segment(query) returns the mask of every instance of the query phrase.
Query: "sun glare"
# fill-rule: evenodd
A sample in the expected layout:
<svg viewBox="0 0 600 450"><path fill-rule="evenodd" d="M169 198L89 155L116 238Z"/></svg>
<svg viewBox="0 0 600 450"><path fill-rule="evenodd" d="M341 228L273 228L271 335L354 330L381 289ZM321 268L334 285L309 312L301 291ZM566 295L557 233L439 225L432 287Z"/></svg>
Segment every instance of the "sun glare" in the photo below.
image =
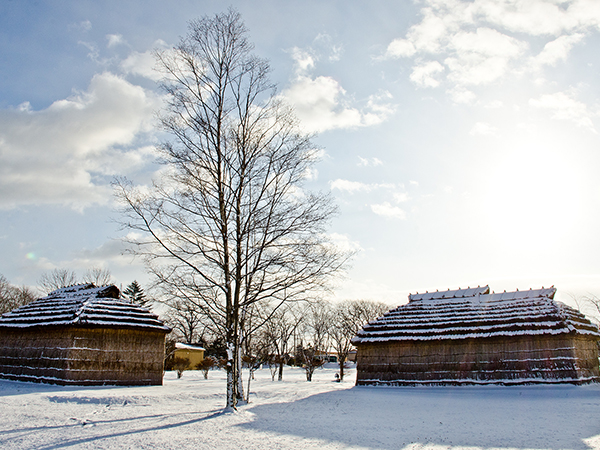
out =
<svg viewBox="0 0 600 450"><path fill-rule="evenodd" d="M575 167L568 154L544 145L530 143L513 149L496 162L489 176L486 202L489 215L490 232L500 245L533 250L556 245L562 237L574 231L580 210L581 194Z"/></svg>

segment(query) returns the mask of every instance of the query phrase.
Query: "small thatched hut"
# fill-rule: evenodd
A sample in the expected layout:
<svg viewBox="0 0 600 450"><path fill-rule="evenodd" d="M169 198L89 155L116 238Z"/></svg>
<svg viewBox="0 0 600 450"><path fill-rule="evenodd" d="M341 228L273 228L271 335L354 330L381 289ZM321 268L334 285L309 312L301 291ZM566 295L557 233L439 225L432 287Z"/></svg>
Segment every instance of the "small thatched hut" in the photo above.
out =
<svg viewBox="0 0 600 450"><path fill-rule="evenodd" d="M60 289L0 317L0 377L16 380L43 382L66 385L100 385L105 384L128 385L162 385L165 337L170 330L152 313L140 306L119 300L120 292L116 286L96 287L92 284L85 284Z"/></svg>
<svg viewBox="0 0 600 450"><path fill-rule="evenodd" d="M576 310L554 300L555 288L490 294L487 287L410 295L409 303L398 307L364 326L352 342L357 348L357 385L382 384L392 385L461 384L577 383L599 381L598 343L600 339L599 329Z"/></svg>

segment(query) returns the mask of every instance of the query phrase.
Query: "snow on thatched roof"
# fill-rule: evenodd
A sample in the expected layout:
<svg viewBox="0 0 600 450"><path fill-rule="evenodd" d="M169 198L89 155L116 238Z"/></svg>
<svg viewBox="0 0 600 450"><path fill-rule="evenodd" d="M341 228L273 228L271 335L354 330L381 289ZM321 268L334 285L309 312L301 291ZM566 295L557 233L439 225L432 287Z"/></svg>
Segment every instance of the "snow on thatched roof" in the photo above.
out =
<svg viewBox="0 0 600 450"><path fill-rule="evenodd" d="M0 327L21 328L55 326L106 327L114 328L119 327L149 329L169 332L170 330L157 316L141 306L120 300L120 290L115 286L96 287L92 284L82 284L55 290L48 295L31 303L4 314L0 318Z"/></svg>
<svg viewBox="0 0 600 450"><path fill-rule="evenodd" d="M204 348L200 346L187 344L181 343L176 343L175 345L176 349L182 349L196 351L205 351L205 349Z"/></svg>
<svg viewBox="0 0 600 450"><path fill-rule="evenodd" d="M583 314L564 304L553 300L556 291L554 287L544 289L497 293L489 293L489 287L471 289L471 296L466 295L468 290L451 291L411 295L409 303L398 307L365 325L351 343L358 344L391 341L416 341L494 337L501 336L550 335L573 333L600 336L597 326L592 324Z"/></svg>

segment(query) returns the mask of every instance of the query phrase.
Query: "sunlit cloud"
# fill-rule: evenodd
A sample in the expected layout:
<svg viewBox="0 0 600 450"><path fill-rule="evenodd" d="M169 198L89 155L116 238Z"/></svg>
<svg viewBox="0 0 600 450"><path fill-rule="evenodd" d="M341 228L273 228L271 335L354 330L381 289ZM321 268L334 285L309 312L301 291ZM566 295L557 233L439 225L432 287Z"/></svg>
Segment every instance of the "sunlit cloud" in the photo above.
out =
<svg viewBox="0 0 600 450"><path fill-rule="evenodd" d="M400 208L392 205L388 201L381 204L375 204L371 205L371 211L377 215L382 216L388 218L392 218L404 220L407 218L406 212Z"/></svg>
<svg viewBox="0 0 600 450"><path fill-rule="evenodd" d="M564 92L556 92L558 93L542 95L539 99L530 99L529 104L533 107L550 111L552 119L570 121L581 127L586 128L595 133L597 132L592 121L593 114L589 110L586 104L576 100L568 94Z"/></svg>
<svg viewBox="0 0 600 450"><path fill-rule="evenodd" d="M128 148L140 134L151 130L154 111L158 105L156 98L144 90L111 73L105 73L94 76L87 91L76 93L65 99L56 101L44 110L34 111L27 105L18 109L0 111L0 207L12 207L22 204L40 204L47 203L71 205L76 208L82 208L93 203L106 204L112 195L108 177L142 165L153 159L151 147L145 146Z"/></svg>
<svg viewBox="0 0 600 450"><path fill-rule="evenodd" d="M402 203L406 202L410 200L408 193L404 192L397 192L393 194L394 201L398 203Z"/></svg>
<svg viewBox="0 0 600 450"><path fill-rule="evenodd" d="M302 49L298 47L293 47L290 52L293 60L294 60L296 68L296 72L300 74L304 74L315 66L315 57L308 51Z"/></svg>
<svg viewBox="0 0 600 450"><path fill-rule="evenodd" d="M354 240L349 236L345 234L335 233L330 233L328 236L337 248L345 252L355 252L363 250L359 242Z"/></svg>
<svg viewBox="0 0 600 450"><path fill-rule="evenodd" d="M288 103L292 105L304 129L309 132L322 132L326 130L370 126L380 123L387 118L393 108L384 108L372 99L366 108L362 109L352 106L352 102L338 81L331 77L321 76L314 78L306 76L300 76L295 79L290 87L284 90L282 94Z"/></svg>
<svg viewBox="0 0 600 450"><path fill-rule="evenodd" d="M332 44L330 36L326 35L319 35L315 40L314 44L318 51L311 47L307 49L296 47L292 48L289 52L295 63L295 76L281 95L294 109L303 129L308 132L323 132L329 130L373 126L385 121L395 110L395 106L392 102L393 98L389 91L383 91L370 95L364 102L358 102L350 95L346 91L336 79L330 76L322 75L314 76L311 72L315 69L321 54L330 52L328 60L333 63L341 58L341 47Z"/></svg>
<svg viewBox="0 0 600 450"><path fill-rule="evenodd" d="M539 66L548 65L553 66L557 64L557 62L566 59L573 46L582 40L584 36L582 33L576 33L571 35L564 35L550 42L546 43L542 51L538 55L533 58L533 65L539 67Z"/></svg>
<svg viewBox="0 0 600 450"><path fill-rule="evenodd" d="M436 87L440 85L439 75L445 71L445 68L438 61L430 61L425 63L414 66L410 78L415 84L421 87Z"/></svg>
<svg viewBox="0 0 600 450"><path fill-rule="evenodd" d="M143 52L132 51L125 59L120 62L120 69L126 74L138 75L149 79L153 81L159 81L162 76L159 71L155 70L156 63L153 51L150 50ZM164 49L168 47L166 43L161 40L157 40L154 44L155 49Z"/></svg>
<svg viewBox="0 0 600 450"><path fill-rule="evenodd" d="M369 158L364 158L360 156L358 156L359 161L357 165L359 166L368 167L374 167L381 166L383 163L380 159L375 157Z"/></svg>
<svg viewBox="0 0 600 450"><path fill-rule="evenodd" d="M414 59L410 79L416 86L424 88L436 88L442 85L456 103L473 103L475 95L468 87L489 85L510 76L520 76L532 70L539 70L545 66L552 66L567 59L573 47L584 40L585 33L589 30L597 30L600 23L600 8L594 0L577 0L562 2L539 0L475 0L471 1L455 0L450 1L424 0L419 22L409 28L405 35L392 40L383 55L384 59L409 58ZM544 48L536 53L537 46L529 46L528 37L533 37L544 42Z"/></svg>
<svg viewBox="0 0 600 450"><path fill-rule="evenodd" d="M393 189L397 186L395 184L387 183L365 183L341 179L337 179L330 182L330 186L332 190L336 190L343 191L350 193L363 192L369 192L378 189Z"/></svg>
<svg viewBox="0 0 600 450"><path fill-rule="evenodd" d="M488 123L482 122L477 122L473 127L469 133L470 135L475 136L492 136L497 134L498 129Z"/></svg>

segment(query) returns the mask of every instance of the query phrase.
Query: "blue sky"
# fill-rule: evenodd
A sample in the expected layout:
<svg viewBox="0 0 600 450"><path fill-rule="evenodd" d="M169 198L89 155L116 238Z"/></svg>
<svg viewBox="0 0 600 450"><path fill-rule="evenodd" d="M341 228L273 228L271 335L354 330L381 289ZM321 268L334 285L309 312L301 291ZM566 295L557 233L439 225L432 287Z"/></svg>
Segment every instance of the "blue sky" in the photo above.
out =
<svg viewBox="0 0 600 450"><path fill-rule="evenodd" d="M488 284L497 291L556 285L563 300L570 294L600 293L600 242L597 229L600 218L600 82L600 4L595 0L550 1L536 0L411 1L304 1L231 1L242 14L258 55L269 59L280 93L294 106L305 130L318 133L314 141L324 155L306 185L313 190L331 190L341 210L329 230L339 245L358 250L347 276L335 291L336 298L364 298L402 304L410 292ZM218 1L38 2L9 1L0 3L0 216L0 273L16 284L35 285L43 271L68 267L82 274L90 267L109 268L118 284L148 280L141 263L123 254L110 180L124 175L141 184L148 183L159 169L152 147L163 138L155 131L154 114L162 105L150 54L153 49L173 46L186 31L187 20L221 11L227 6Z"/></svg>

